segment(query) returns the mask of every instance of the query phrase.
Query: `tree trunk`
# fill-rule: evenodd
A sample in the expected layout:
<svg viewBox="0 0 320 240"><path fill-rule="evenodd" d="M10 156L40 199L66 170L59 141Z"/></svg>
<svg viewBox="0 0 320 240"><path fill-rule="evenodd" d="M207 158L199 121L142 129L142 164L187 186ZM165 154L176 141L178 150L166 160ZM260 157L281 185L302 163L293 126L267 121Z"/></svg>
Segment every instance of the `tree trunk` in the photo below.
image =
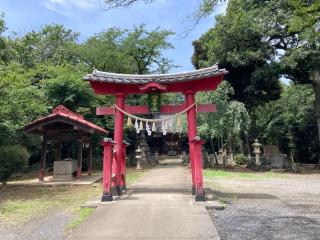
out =
<svg viewBox="0 0 320 240"><path fill-rule="evenodd" d="M218 165L218 158L217 160L214 144L212 138L210 138L210 145L213 153L212 154L212 158L210 162L211 162L211 167L215 167L213 166ZM219 140L218 141L219 143Z"/></svg>
<svg viewBox="0 0 320 240"><path fill-rule="evenodd" d="M247 155L249 160L251 160L251 149L249 140L248 135L245 135L246 146L247 150Z"/></svg>
<svg viewBox="0 0 320 240"><path fill-rule="evenodd" d="M241 137L240 139L240 151L242 154L246 154L245 153L244 141Z"/></svg>
<svg viewBox="0 0 320 240"><path fill-rule="evenodd" d="M317 122L318 137L319 143L319 148L320 146L320 68L319 68L314 71L314 75L312 80L312 84L314 89L315 95L315 101L314 105L315 115ZM320 156L319 159L318 163L320 166Z"/></svg>
<svg viewBox="0 0 320 240"><path fill-rule="evenodd" d="M6 189L7 187L7 181L5 180L3 180L1 181L2 185L2 189Z"/></svg>
<svg viewBox="0 0 320 240"><path fill-rule="evenodd" d="M233 162L234 148L233 139L230 135L229 141L229 145L230 155L230 161Z"/></svg>

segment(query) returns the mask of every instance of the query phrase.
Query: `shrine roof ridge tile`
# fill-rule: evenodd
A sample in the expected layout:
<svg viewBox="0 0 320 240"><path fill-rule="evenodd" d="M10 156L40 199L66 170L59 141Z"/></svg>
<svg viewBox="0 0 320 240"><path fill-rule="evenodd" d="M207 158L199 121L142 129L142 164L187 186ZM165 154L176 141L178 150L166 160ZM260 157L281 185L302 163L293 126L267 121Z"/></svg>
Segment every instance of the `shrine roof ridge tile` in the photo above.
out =
<svg viewBox="0 0 320 240"><path fill-rule="evenodd" d="M92 74L87 74L84 78L84 80L91 81L105 82L112 83L135 84L145 84L151 82L166 83L170 83L181 82L199 79L220 75L224 75L229 72L224 69L219 69L217 65L215 65L210 67L192 71L187 72L164 74L158 74L140 75L126 74L105 72L96 70L94 70Z"/></svg>

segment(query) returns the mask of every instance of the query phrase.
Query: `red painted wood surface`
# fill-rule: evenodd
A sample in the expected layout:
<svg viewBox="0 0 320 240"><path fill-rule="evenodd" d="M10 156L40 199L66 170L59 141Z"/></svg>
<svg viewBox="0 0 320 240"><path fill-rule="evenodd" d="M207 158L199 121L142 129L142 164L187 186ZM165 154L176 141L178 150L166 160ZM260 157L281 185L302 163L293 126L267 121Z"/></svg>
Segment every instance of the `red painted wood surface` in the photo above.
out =
<svg viewBox="0 0 320 240"><path fill-rule="evenodd" d="M216 104L201 104L197 105L197 112L202 113L216 112L217 111L217 107Z"/></svg>
<svg viewBox="0 0 320 240"><path fill-rule="evenodd" d="M161 108L161 113L167 114L178 113L182 111L187 108L187 104L182 104L180 105L162 105ZM131 114L141 115L150 113L148 107L149 106L135 106L125 105L124 108L125 111ZM197 112L203 113L204 112L216 112L217 109L215 104L201 104L197 105ZM97 115L114 115L115 110L111 107L97 107L96 112Z"/></svg>
<svg viewBox="0 0 320 240"><path fill-rule="evenodd" d="M111 195L111 177L112 171L111 173L112 165L112 149L113 143L111 142L103 142L102 144L104 149L103 152L103 194L106 195Z"/></svg>
<svg viewBox="0 0 320 240"><path fill-rule="evenodd" d="M126 146L128 145L124 144L123 145L123 156L121 164L121 179L120 186L123 188L127 187L126 186Z"/></svg>
<svg viewBox="0 0 320 240"><path fill-rule="evenodd" d="M115 177L115 183L116 187L120 187L121 177L121 164L123 160L123 136L124 118L124 114L116 109L115 114L115 125L114 130L115 128L114 134L115 148L114 146L115 152L115 168L113 168L115 172L111 173L116 176ZM116 96L116 106L123 110L124 107L125 97L123 94L119 94L117 95Z"/></svg>
<svg viewBox="0 0 320 240"><path fill-rule="evenodd" d="M167 86L165 85L160 84L156 82L150 82L146 84L139 87L139 90L142 92L154 91L158 91L165 92L167 90Z"/></svg>
<svg viewBox="0 0 320 240"><path fill-rule="evenodd" d="M180 92L193 91L197 92L202 91L214 91L222 80L223 78L223 73L222 75L200 79L182 82L177 83L165 84L168 88L163 92ZM126 84L110 83L102 82L90 81L91 86L97 94L110 94L114 95L120 92L127 94L139 94L143 93L140 88L145 84Z"/></svg>
<svg viewBox="0 0 320 240"><path fill-rule="evenodd" d="M194 140L191 141L194 146L194 151L195 151L194 155L195 173L195 181L196 195L204 195L203 181L203 177L202 168L203 168L202 163L202 157L203 159L202 152L202 146L205 142L201 140L200 141Z"/></svg>
<svg viewBox="0 0 320 240"><path fill-rule="evenodd" d="M187 113L188 130L189 148L190 160L191 164L192 176L192 187L193 189L196 188L195 173L195 160L194 155L195 153L194 144L190 142L192 141L190 140L194 139L197 134L196 121L196 114L195 107L192 107ZM192 92L190 92L185 94L186 104L188 106L190 106L194 104L195 102L195 94Z"/></svg>

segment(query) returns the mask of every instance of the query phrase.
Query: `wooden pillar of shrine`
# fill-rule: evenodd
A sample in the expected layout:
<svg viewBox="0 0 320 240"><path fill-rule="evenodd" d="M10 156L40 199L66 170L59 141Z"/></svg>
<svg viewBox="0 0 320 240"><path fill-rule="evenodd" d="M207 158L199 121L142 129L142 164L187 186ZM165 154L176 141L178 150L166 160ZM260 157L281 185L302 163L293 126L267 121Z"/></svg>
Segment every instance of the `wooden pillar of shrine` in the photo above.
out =
<svg viewBox="0 0 320 240"><path fill-rule="evenodd" d="M120 111L116 109L115 110L115 115L114 122L115 120L114 134L114 138L115 144L114 148L115 152L114 160L113 165L114 163L112 175L114 176L114 177L113 192L119 195L121 194L121 166L123 161L124 153L123 135L124 119L124 114ZM116 106L121 109L124 109L125 98L125 94L121 93L117 94L116 95Z"/></svg>
<svg viewBox="0 0 320 240"><path fill-rule="evenodd" d="M43 181L44 180L45 172L46 163L47 153L47 143L48 145L47 135L45 132L43 135L42 145L41 154L41 159L39 173L39 181Z"/></svg>
<svg viewBox="0 0 320 240"><path fill-rule="evenodd" d="M93 169L92 156L92 140L89 141L88 157L88 175L91 176L92 174Z"/></svg>
<svg viewBox="0 0 320 240"><path fill-rule="evenodd" d="M82 147L83 149L82 145L82 141L80 140L78 141L77 142L77 175L76 173L77 178L80 178L82 174Z"/></svg>
<svg viewBox="0 0 320 240"><path fill-rule="evenodd" d="M202 168L202 154L201 149L198 145L194 140L196 138L197 134L196 110L196 105L187 111L188 131L189 147L191 167L192 171L192 194L196 194L196 201L203 201L204 199L203 183ZM187 108L195 104L195 92L191 91L188 91L184 93L185 95L186 102Z"/></svg>
<svg viewBox="0 0 320 240"><path fill-rule="evenodd" d="M113 142L109 139L105 140L104 140L102 144L104 149L103 152L103 193L101 201L103 202L112 201L113 199L111 191L112 177L112 159L113 157L112 150L114 142Z"/></svg>

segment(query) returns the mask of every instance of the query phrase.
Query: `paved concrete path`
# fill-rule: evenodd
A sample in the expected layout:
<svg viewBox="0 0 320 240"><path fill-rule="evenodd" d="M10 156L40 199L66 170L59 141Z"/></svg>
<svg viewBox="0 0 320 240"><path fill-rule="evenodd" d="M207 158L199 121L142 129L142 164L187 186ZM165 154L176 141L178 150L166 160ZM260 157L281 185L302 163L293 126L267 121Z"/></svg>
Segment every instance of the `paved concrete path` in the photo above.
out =
<svg viewBox="0 0 320 240"><path fill-rule="evenodd" d="M131 185L127 193L117 200L110 203L100 205L92 215L70 235L70 239L78 240L93 239L97 240L106 239L208 239L219 239L218 234L205 208L204 203L195 203L194 198L191 194L190 172L178 164L178 160L168 160L163 162L158 166L151 170L142 177L133 185Z"/></svg>

